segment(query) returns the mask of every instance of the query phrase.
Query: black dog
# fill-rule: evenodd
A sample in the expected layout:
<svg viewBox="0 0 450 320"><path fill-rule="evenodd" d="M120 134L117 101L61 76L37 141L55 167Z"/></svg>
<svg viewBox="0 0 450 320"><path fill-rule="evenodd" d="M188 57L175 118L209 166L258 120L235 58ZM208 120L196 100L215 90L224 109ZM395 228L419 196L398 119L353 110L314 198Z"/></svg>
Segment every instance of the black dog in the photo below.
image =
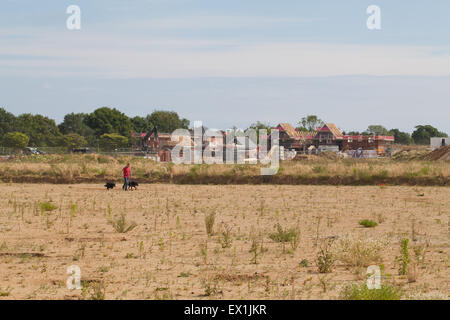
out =
<svg viewBox="0 0 450 320"><path fill-rule="evenodd" d="M105 187L108 189L106 190L112 189L117 185L113 182L107 182L105 185Z"/></svg>
<svg viewBox="0 0 450 320"><path fill-rule="evenodd" d="M128 186L128 187L131 191L132 189L136 190L139 185L138 182L134 181L131 181Z"/></svg>

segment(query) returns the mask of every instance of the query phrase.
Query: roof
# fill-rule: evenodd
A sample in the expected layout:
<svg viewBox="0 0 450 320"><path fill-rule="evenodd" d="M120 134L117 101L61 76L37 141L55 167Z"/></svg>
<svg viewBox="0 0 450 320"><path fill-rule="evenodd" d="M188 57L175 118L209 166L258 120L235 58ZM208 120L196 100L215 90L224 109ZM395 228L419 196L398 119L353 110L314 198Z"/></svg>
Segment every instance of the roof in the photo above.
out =
<svg viewBox="0 0 450 320"><path fill-rule="evenodd" d="M325 126L329 128L329 129L336 138L342 138L342 134L335 124L331 123L326 123Z"/></svg>
<svg viewBox="0 0 450 320"><path fill-rule="evenodd" d="M288 137L294 138L298 137L299 134L298 133L292 126L291 124L287 123L280 123L277 127L277 128L281 128L284 131L290 136Z"/></svg>

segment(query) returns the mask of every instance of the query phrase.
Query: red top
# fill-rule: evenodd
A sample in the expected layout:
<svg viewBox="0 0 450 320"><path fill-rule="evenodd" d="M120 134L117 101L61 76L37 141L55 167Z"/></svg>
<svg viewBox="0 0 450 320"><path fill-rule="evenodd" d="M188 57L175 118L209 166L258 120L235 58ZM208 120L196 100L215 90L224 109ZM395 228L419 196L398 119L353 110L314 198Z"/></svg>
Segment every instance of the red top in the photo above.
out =
<svg viewBox="0 0 450 320"><path fill-rule="evenodd" d="M123 170L123 174L124 178L130 178L131 171L130 173L130 167L124 167Z"/></svg>

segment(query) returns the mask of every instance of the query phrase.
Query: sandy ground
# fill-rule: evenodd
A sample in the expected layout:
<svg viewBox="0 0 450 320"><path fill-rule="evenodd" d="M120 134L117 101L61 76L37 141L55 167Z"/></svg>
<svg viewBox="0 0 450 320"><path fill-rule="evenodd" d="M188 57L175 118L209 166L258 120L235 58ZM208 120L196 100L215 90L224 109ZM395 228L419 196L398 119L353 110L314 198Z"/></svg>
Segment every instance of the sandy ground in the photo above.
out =
<svg viewBox="0 0 450 320"><path fill-rule="evenodd" d="M80 299L99 298L114 299L338 299L343 286L353 282L364 283L367 264L356 266L341 258L343 241L375 243L379 246L381 260L376 262L382 269L384 282L403 288L404 298L450 298L449 243L450 187L368 187L240 185L219 186L154 184L141 186L137 191L124 192L118 188L108 192L100 185L0 184L0 299ZM297 247L291 243L283 244L272 240L269 235L275 232L278 223L284 228L296 228L301 231ZM319 250L327 243L337 259L330 273L319 273L316 262ZM398 275L399 264L395 257L400 255L400 241L409 237L410 265L408 275ZM80 267L82 289L69 290L66 285L68 267L73 265ZM128 222L135 221L137 226L129 232L119 234L108 221L124 213ZM214 233L208 237L205 225L205 215L215 213ZM357 223L363 219L371 219L379 223L375 228L364 228ZM58 208L43 213L39 204L48 201ZM224 245L223 230L230 229L230 246ZM252 244L256 244L256 264L255 256Z"/></svg>

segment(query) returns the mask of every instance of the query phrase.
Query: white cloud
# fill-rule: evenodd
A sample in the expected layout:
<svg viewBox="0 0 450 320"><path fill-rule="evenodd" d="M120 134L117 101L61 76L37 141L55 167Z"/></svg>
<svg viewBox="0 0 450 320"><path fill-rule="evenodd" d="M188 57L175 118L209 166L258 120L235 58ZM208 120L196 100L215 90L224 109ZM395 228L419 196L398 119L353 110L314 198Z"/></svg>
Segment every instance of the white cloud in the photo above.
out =
<svg viewBox="0 0 450 320"><path fill-rule="evenodd" d="M369 45L291 42L250 42L230 40L186 39L147 37L129 34L94 33L86 30L57 32L40 29L38 30L4 30L0 33L0 69L2 74L36 76L84 75L111 78L133 78L140 77L163 78L198 77L298 77L351 75L360 74L381 76L386 75L414 75L437 76L450 75L450 55L447 47L431 46ZM21 39L20 35L33 36ZM8 34L11 38L1 38ZM41 59L46 56L53 59Z"/></svg>

